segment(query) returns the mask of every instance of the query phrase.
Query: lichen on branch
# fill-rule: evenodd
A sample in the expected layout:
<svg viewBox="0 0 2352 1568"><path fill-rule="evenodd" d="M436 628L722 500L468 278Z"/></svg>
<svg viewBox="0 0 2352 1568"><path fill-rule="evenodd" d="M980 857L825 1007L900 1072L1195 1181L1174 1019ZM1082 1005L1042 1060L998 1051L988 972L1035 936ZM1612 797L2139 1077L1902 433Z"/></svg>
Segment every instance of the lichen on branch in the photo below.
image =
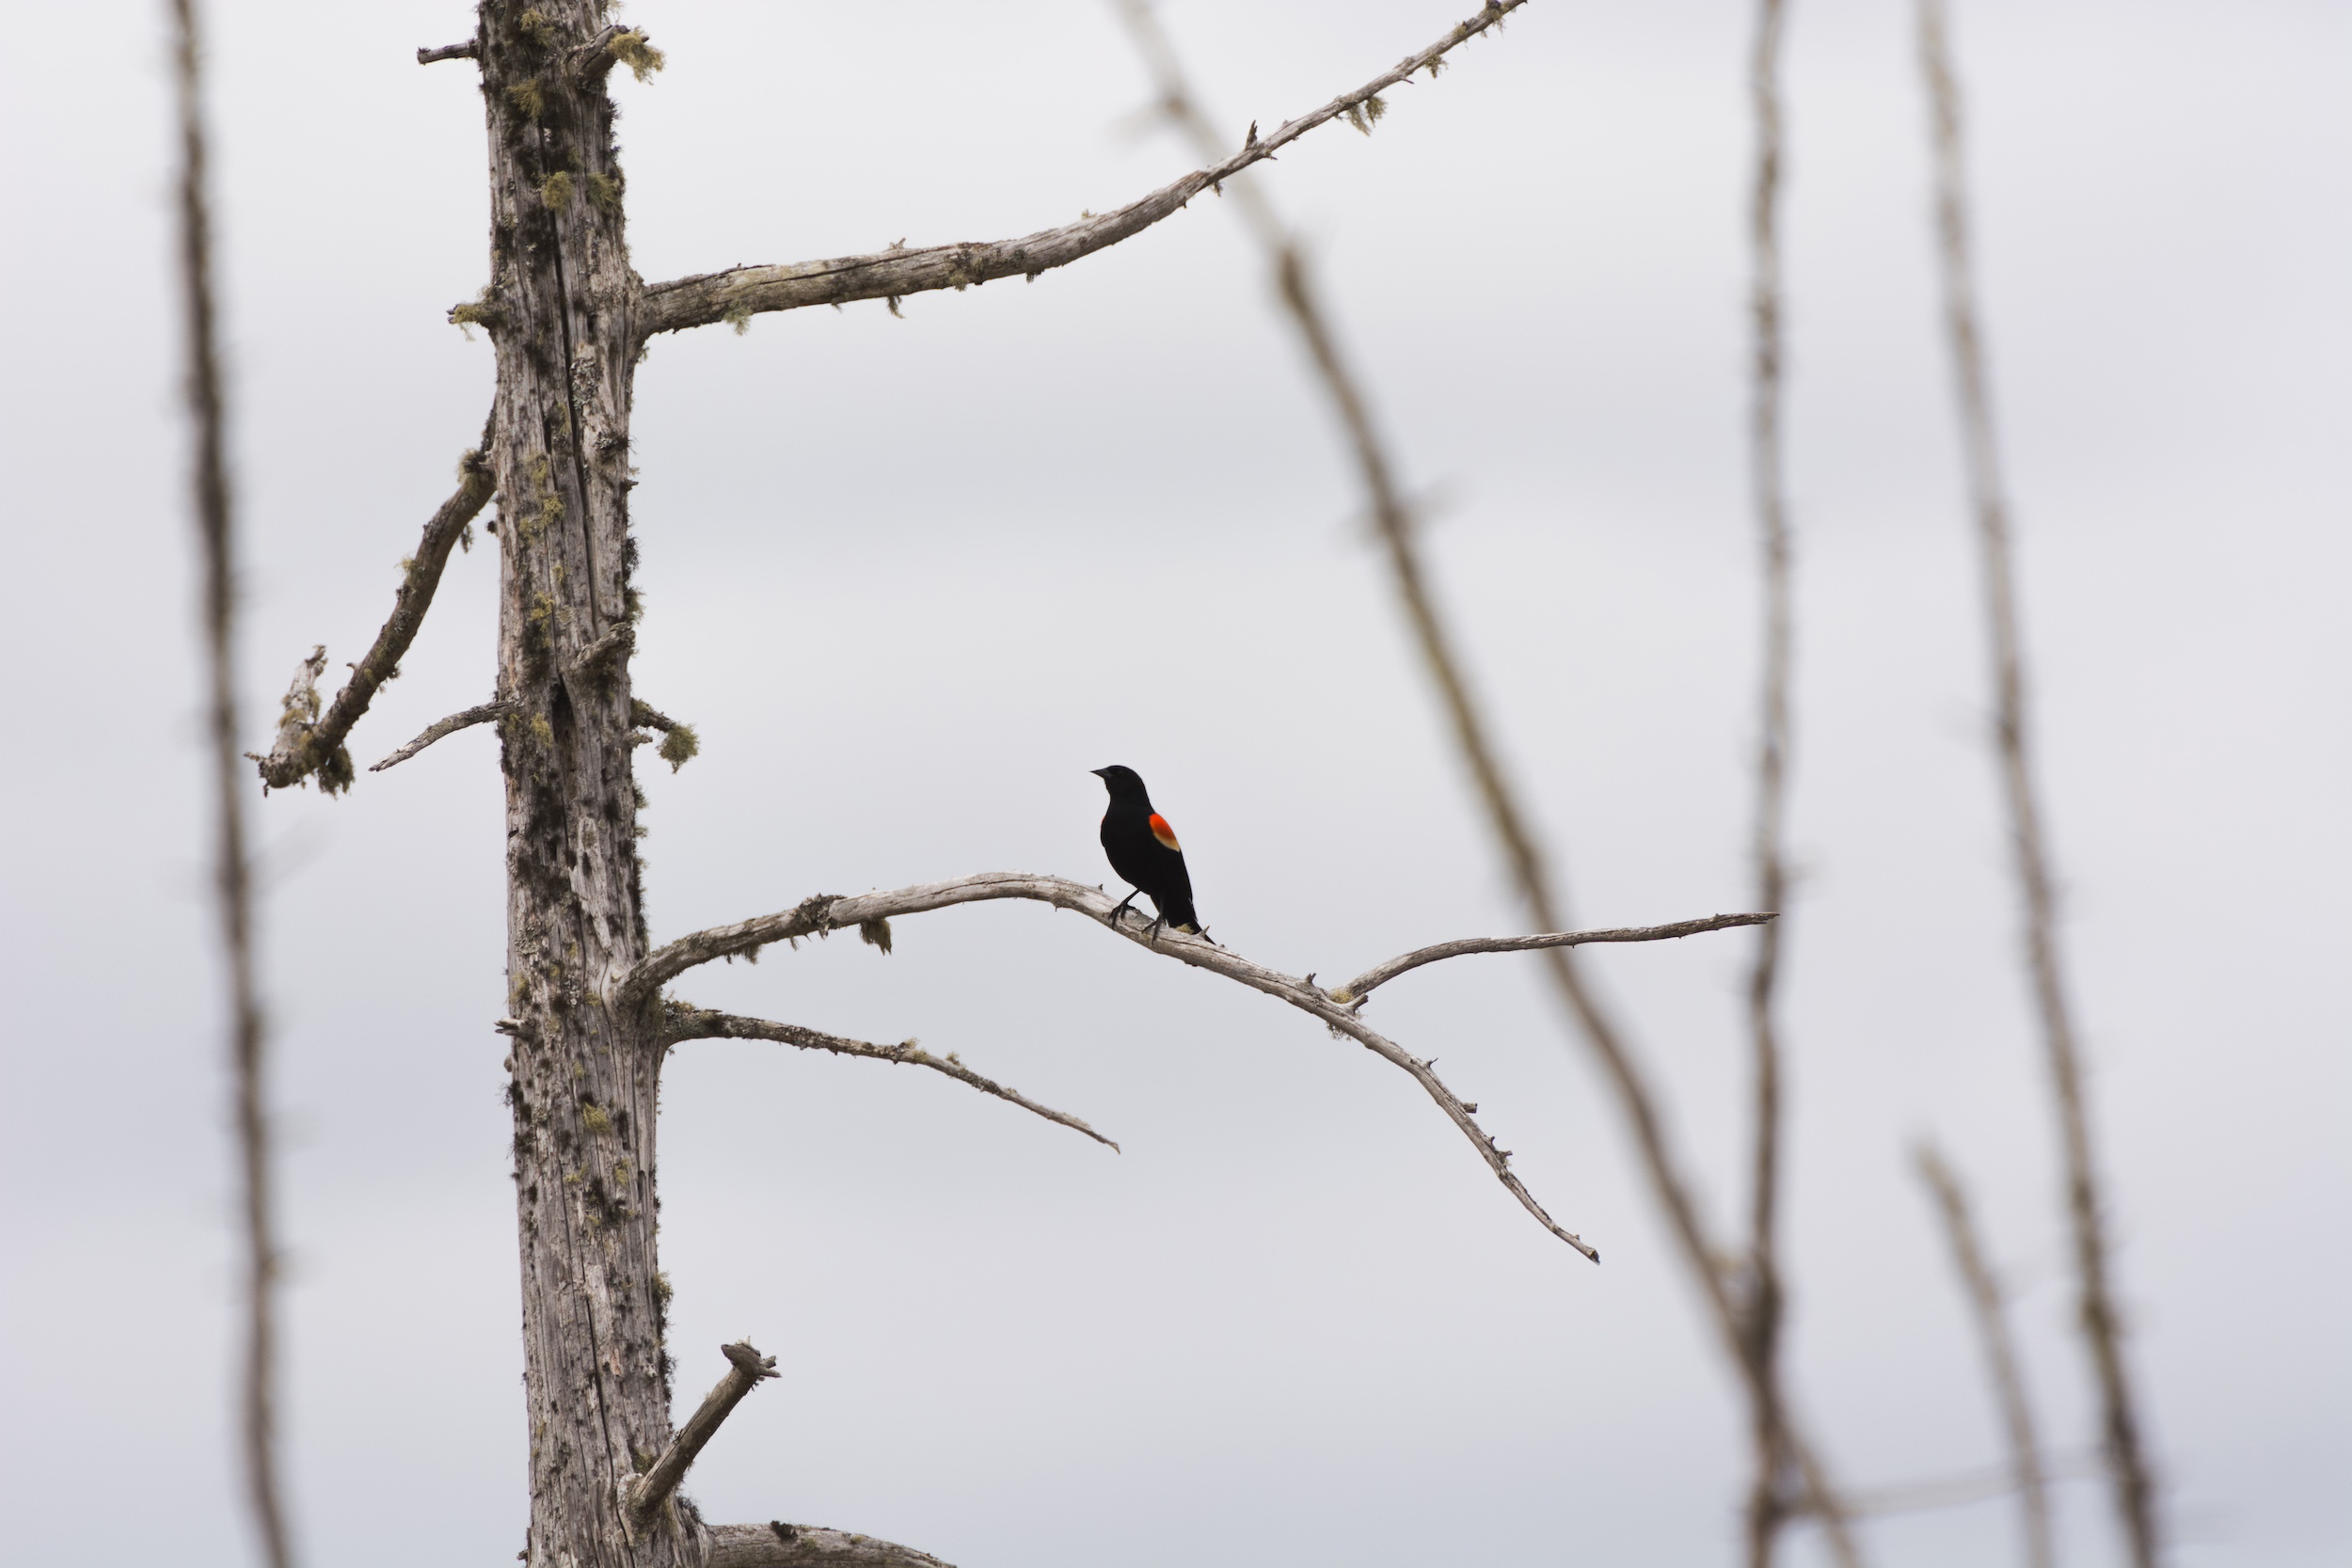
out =
<svg viewBox="0 0 2352 1568"><path fill-rule="evenodd" d="M303 661L284 701L277 737L267 756L247 754L257 765L264 789L288 788L315 777L322 791L333 796L350 788L355 773L344 740L381 687L394 677L430 606L450 552L469 536L471 522L490 498L494 481L486 453L490 438L486 422L483 442L459 459L457 489L426 523L419 547L405 564L390 618L332 701L322 705L316 685L327 663L324 644Z"/></svg>

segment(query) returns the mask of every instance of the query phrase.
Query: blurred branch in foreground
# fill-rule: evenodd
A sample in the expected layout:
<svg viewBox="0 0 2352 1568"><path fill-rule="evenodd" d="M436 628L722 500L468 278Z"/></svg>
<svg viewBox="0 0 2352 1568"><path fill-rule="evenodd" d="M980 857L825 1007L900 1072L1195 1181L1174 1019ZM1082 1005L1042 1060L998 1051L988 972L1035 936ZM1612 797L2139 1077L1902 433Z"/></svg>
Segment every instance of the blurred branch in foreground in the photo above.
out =
<svg viewBox="0 0 2352 1568"><path fill-rule="evenodd" d="M234 669L235 556L225 452L225 401L218 363L199 44L193 0L168 0L174 42L181 160L178 198L179 256L186 334L186 392L193 429L193 499L203 570L202 627L207 663L207 733L215 800L215 878L230 1011L230 1034L245 1237L245 1350L241 1382L244 1459L248 1497L265 1560L274 1568L292 1562L276 1465L274 1420L274 1303L276 1255L272 1233L268 1131L262 1100L262 1031L253 944L252 885L243 818Z"/></svg>
<svg viewBox="0 0 2352 1568"><path fill-rule="evenodd" d="M1762 642L1753 849L1757 908L1784 911L1788 890L1785 846L1793 645L1790 546L1784 482L1782 300L1779 228L1783 140L1779 68L1784 15L1783 0L1759 0L1750 66L1750 95L1756 135L1750 212L1752 356L1749 454L1752 499L1759 536ZM1753 1083L1751 1202L1748 1261L1751 1276L1743 1331L1758 1393L1752 1418L1754 1471L1747 1518L1749 1568L1769 1568L1789 1497L1779 1362L1785 1302L1776 1247L1782 1126L1781 1053L1776 1014L1782 941L1777 921L1760 929L1747 990Z"/></svg>
<svg viewBox="0 0 2352 1568"><path fill-rule="evenodd" d="M1918 53L1929 97L1945 325L1950 348L1968 490L1977 528L1994 691L1997 760L2024 916L2026 958L2045 1047L2063 1144L2066 1210L2072 1228L2081 1325L2102 1402L2103 1440L2117 1510L2136 1568L2153 1568L2162 1556L2153 1483L2144 1449L2137 1400L2123 1358L2122 1326L2109 1276L2110 1252L2070 999L2058 947L2055 882L2034 772L2010 526L1995 439L1972 258L1958 85L1952 69L1943 0L1917 0Z"/></svg>
<svg viewBox="0 0 2352 1568"><path fill-rule="evenodd" d="M2019 1495L2027 1568L2051 1568L2054 1562L2049 1507L2040 1444L2017 1351L2008 1323L2003 1291L1980 1243L1964 1191L1956 1174L1932 1145L1923 1142L1915 1148L1915 1165L1934 1202L1974 1316L2010 1450L2010 1483Z"/></svg>
<svg viewBox="0 0 2352 1568"><path fill-rule="evenodd" d="M1565 930L1565 901L1557 896L1523 809L1504 775L1486 719L1470 691L1452 633L1436 604L1419 547L1415 517L1360 383L1346 362L1302 247L1248 175L1227 180L1244 219L1268 255L1279 294L1342 424L1404 609L1531 922L1540 931ZM1777 1313L1777 1280L1756 1267L1728 1266L1708 1232L1681 1157L1670 1146L1659 1101L1629 1038L1600 1005L1566 948L1543 950L1547 974L1613 1088L1685 1264L1699 1287L1742 1381L1758 1441L1757 1470L1773 1481L1773 1498L1764 1513L1772 1523L1800 1514L1820 1520L1836 1560L1849 1568L1860 1561L1838 1497L1817 1456L1789 1416L1775 1360L1766 1353L1776 1336L1754 1331L1759 1313ZM1229 150L1188 87L1180 60L1147 0L1115 0L1152 73L1159 110L1191 139L1202 158L1216 161ZM1772 1135L1759 1132L1760 1160L1772 1156ZM1778 1478L1794 1472L1795 1497L1783 1495ZM1776 1089L1758 1105L1776 1116Z"/></svg>

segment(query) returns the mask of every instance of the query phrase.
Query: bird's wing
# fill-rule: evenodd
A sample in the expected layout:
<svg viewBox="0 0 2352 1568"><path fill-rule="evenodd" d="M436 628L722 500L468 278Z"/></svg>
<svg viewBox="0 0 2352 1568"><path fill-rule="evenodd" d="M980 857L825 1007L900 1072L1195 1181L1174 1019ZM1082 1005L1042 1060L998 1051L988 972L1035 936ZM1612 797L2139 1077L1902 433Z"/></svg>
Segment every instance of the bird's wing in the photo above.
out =
<svg viewBox="0 0 2352 1568"><path fill-rule="evenodd" d="M1154 812L1149 818L1149 825L1152 835L1160 845L1169 850L1181 852L1181 846L1173 830L1164 817Z"/></svg>

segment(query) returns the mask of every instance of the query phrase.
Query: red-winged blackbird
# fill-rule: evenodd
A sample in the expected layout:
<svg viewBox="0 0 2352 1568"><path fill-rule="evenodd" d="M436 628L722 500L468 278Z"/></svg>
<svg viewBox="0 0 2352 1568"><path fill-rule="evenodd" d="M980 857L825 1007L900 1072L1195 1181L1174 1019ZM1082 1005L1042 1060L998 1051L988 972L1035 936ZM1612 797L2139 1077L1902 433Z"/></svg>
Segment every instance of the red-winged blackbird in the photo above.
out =
<svg viewBox="0 0 2352 1568"><path fill-rule="evenodd" d="M1100 838L1114 871L1136 888L1118 907L1122 911L1138 893L1152 897L1159 915L1153 929L1163 923L1188 933L1201 934L1184 859L1175 833L1167 821L1154 811L1142 780L1133 769L1119 765L1092 770L1104 781L1110 800L1101 825Z"/></svg>

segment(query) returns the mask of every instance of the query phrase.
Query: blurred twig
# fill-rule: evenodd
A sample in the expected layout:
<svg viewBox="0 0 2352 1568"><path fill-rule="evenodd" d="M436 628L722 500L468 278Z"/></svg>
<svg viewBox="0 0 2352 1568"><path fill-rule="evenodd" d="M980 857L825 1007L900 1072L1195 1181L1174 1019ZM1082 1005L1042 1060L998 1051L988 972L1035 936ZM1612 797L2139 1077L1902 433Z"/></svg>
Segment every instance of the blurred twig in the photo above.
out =
<svg viewBox="0 0 2352 1568"><path fill-rule="evenodd" d="M277 1260L272 1235L268 1135L262 1083L263 1036L253 950L251 879L242 815L233 642L235 580L231 510L225 464L225 405L218 359L201 91L201 58L193 0L167 0L174 38L181 155L179 256L187 337L186 391L194 432L193 497L204 576L202 619L208 678L208 731L215 803L215 888L228 985L233 1088L245 1227L246 1342L242 1380L242 1418L246 1477L254 1521L270 1568L285 1568L291 1558L276 1465L274 1425L274 1292Z"/></svg>
<svg viewBox="0 0 2352 1568"><path fill-rule="evenodd" d="M1506 779L1485 716L1470 690L1452 636L1435 602L1418 546L1416 523L1360 384L1343 357L1302 248L1248 175L1227 181L1243 216L1268 254L1279 293L1345 433L1403 606L1528 916L1536 931L1566 930L1568 922L1517 794ZM1749 1323L1753 1295L1709 1238L1681 1158L1671 1147L1659 1102L1630 1041L1587 985L1568 948L1542 951L1546 974L1613 1088L1681 1257L1698 1285L1741 1378L1758 1430L1772 1433L1769 1448L1795 1477L1799 1497L1775 1502L1775 1515L1802 1513L1820 1520L1835 1559L1848 1568L1860 1561L1835 1488L1788 1410L1776 1365L1753 1355ZM1191 138L1204 159L1221 156L1227 144L1200 107L1148 0L1115 0L1151 70L1161 111Z"/></svg>
<svg viewBox="0 0 2352 1568"><path fill-rule="evenodd" d="M1976 1321L2010 1450L2009 1483L2018 1493L2023 1519L2027 1568L2051 1568L2054 1561L2044 1465L2019 1359L2007 1319L2002 1289L1979 1240L1966 1196L1958 1178L1932 1145L1923 1142L1915 1148L1915 1165L1933 1198Z"/></svg>
<svg viewBox="0 0 2352 1568"><path fill-rule="evenodd" d="M1996 706L1997 766L2010 821L2012 859L2023 905L2027 969L2042 1026L2062 1135L2066 1208L2072 1229L2081 1325L2102 1399L2103 1436L2115 1503L2136 1568L2153 1568L2161 1556L2153 1484L2144 1449L2135 1393L2123 1360L2121 1325L2109 1275L2109 1250L2073 1018L2058 946L2053 874L2033 768L2010 519L1995 443L1972 262L1958 87L1951 64L1943 0L1917 0L1918 48L1930 103L1945 323L1951 353L1967 482L1979 539Z"/></svg>
<svg viewBox="0 0 2352 1568"><path fill-rule="evenodd" d="M1963 1506L2001 1497L2018 1489L2015 1468L2006 1465L1976 1471L1858 1489L1848 1494L1847 1505L1854 1517L1882 1517ZM2102 1455L2094 1451L2045 1461L2041 1478L2044 1485L2069 1480L2096 1480L2104 1477L2106 1466Z"/></svg>
<svg viewBox="0 0 2352 1568"><path fill-rule="evenodd" d="M1785 912L1787 887L1785 843L1792 648L1790 544L1784 483L1782 298L1778 228L1783 142L1779 63L1784 17L1783 0L1758 0L1749 81L1756 141L1750 208L1752 376L1749 441L1752 497L1760 543L1763 635L1753 850L1757 909ZM1747 1518L1750 1568L1770 1565L1789 1497L1778 1368L1784 1301L1776 1247L1782 1114L1780 1045L1775 1019L1783 924L1776 920L1759 928L1748 987L1754 1101L1747 1302L1743 1323L1744 1354L1756 1370L1752 1428L1754 1472Z"/></svg>

